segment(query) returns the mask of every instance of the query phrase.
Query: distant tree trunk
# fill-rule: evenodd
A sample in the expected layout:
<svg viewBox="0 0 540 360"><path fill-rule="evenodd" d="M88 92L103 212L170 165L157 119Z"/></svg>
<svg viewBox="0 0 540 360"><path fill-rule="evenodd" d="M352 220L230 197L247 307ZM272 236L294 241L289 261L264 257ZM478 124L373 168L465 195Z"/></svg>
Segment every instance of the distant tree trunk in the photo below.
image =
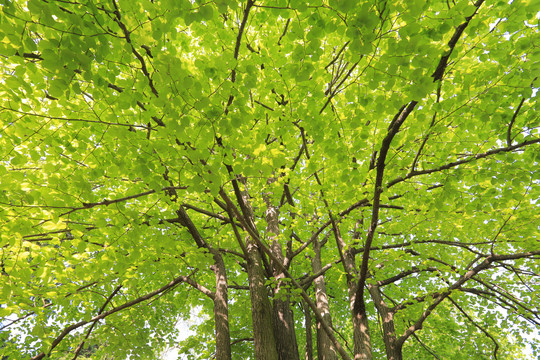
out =
<svg viewBox="0 0 540 360"><path fill-rule="evenodd" d="M323 318L330 327L332 327L332 321L330 313L325 281L324 276L322 275L314 279L314 285L316 297L316 305ZM317 342L318 360L337 360L338 356L335 348L328 336L326 332L322 329L321 324L317 321ZM313 243L313 247L315 255L312 259L312 267L313 273L317 273L322 270L321 255L321 246L318 240L316 238Z"/></svg>
<svg viewBox="0 0 540 360"><path fill-rule="evenodd" d="M305 318L306 345L305 350L304 360L313 360L313 352L312 327L312 321L310 309L308 305L303 300L303 306Z"/></svg>
<svg viewBox="0 0 540 360"><path fill-rule="evenodd" d="M368 288L376 308L380 315L382 320L383 336L387 358L387 360L402 360L402 345L398 341L395 333L394 314L388 307L384 301L378 286L372 285L368 285Z"/></svg>
<svg viewBox="0 0 540 360"><path fill-rule="evenodd" d="M214 305L214 313L216 344L216 360L231 360L231 350L228 314L228 294L226 268L221 253L207 243L203 238L182 205L178 207L177 214L181 220L183 226L187 228L198 247L207 249L213 256L214 263L211 267L215 274L216 284L216 288L213 299Z"/></svg>
<svg viewBox="0 0 540 360"><path fill-rule="evenodd" d="M214 314L216 338L216 360L231 360L231 346L228 315L228 297L226 268L222 256L218 251L213 250L214 270L216 278L216 288L214 302Z"/></svg>
<svg viewBox="0 0 540 360"><path fill-rule="evenodd" d="M265 278L262 265L261 255L257 246L251 239L247 239L246 245L248 256L247 264L252 316L254 344L255 350L255 359L260 360L279 360L273 328L272 309L269 299L269 294L265 285Z"/></svg>
<svg viewBox="0 0 540 360"><path fill-rule="evenodd" d="M356 301L357 279L358 274L355 263L355 255L351 248L345 251L346 245L341 236L338 227L334 225L334 231L338 247L339 248L344 269L347 274L347 283L350 308L353 326L354 356L354 360L372 360L371 339L368 320L364 300Z"/></svg>
<svg viewBox="0 0 540 360"><path fill-rule="evenodd" d="M278 293L283 292L281 279L285 277L277 264L272 264L273 271L273 275L277 280L277 285L274 291L273 310L273 328L277 346L278 354L280 360L299 360L299 355L296 337L293 311L291 310L289 296L279 296ZM284 257L281 246L278 240L279 228L278 208L270 204L270 200L266 198L267 204L266 218L267 222L267 234L268 240L271 244L271 250L274 256L283 264Z"/></svg>

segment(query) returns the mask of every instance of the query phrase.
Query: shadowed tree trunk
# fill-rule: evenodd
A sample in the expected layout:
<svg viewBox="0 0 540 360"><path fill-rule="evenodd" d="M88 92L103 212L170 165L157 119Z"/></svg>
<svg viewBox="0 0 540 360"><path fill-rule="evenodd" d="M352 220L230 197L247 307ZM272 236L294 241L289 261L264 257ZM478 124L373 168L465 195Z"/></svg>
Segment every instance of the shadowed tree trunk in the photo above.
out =
<svg viewBox="0 0 540 360"><path fill-rule="evenodd" d="M372 360L371 339L367 315L365 307L365 303L363 299L359 302L356 302L356 284L354 280L348 284L349 288L349 296L353 325L353 332L355 360ZM360 306L354 306L359 304L360 303Z"/></svg>
<svg viewBox="0 0 540 360"><path fill-rule="evenodd" d="M317 308L328 325L332 327L332 321L330 313L326 287L324 276L322 275L314 279L314 284ZM325 331L322 328L320 323L317 323L317 342L318 360L337 360L338 356L336 350ZM312 259L312 269L314 274L316 274L322 270L321 257L321 245L316 238L313 242L313 247L315 255Z"/></svg>
<svg viewBox="0 0 540 360"><path fill-rule="evenodd" d="M402 360L402 346L398 341L395 333L394 318L394 313L391 311L383 300L379 287L375 285L368 285L368 288L377 310L382 319L383 339L387 356L387 360Z"/></svg>
<svg viewBox="0 0 540 360"><path fill-rule="evenodd" d="M247 189L245 185L245 179L239 177L238 181L233 181L235 194L243 216L244 227L251 230L253 233L247 236L245 242L245 250L247 257L247 268L251 306L253 335L254 341L255 359L260 360L277 360L279 359L274 331L273 316L273 310L269 299L271 295L266 285L266 279L263 264L262 251L257 244L253 236L258 237L257 231ZM239 182L244 186L243 190L240 189Z"/></svg>
<svg viewBox="0 0 540 360"><path fill-rule="evenodd" d="M304 301L302 302L305 316L305 323L306 341L306 345L305 349L304 360L313 360L313 348L312 329L311 331L312 325L312 321L310 309L308 305Z"/></svg>
<svg viewBox="0 0 540 360"><path fill-rule="evenodd" d="M277 285L274 291L273 312L273 316L274 334L279 357L280 360L299 360L299 355L296 337L293 313L290 307L289 295L278 294L282 288L283 283L281 281L285 276L277 264L272 264L273 274L277 281ZM266 214L267 228L267 235L268 241L271 245L271 250L274 256L283 264L284 257L281 246L278 239L279 229L278 209L270 203L270 199L266 198L267 206Z"/></svg>
<svg viewBox="0 0 540 360"><path fill-rule="evenodd" d="M256 360L279 360L273 329L272 308L269 299L269 294L265 285L265 277L263 272L261 255L255 243L248 239L246 244L248 255L248 260L247 264L252 316L255 356Z"/></svg>

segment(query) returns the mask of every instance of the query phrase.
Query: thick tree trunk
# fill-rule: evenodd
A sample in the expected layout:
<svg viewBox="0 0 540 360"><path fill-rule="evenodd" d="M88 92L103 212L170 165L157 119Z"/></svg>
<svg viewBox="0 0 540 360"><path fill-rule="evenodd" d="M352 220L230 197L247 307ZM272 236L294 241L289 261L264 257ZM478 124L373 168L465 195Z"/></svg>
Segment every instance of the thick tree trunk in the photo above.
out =
<svg viewBox="0 0 540 360"><path fill-rule="evenodd" d="M281 360L299 360L299 355L296 337L295 333L293 313L290 307L290 303L289 299L274 299L273 309L274 321L274 332L279 358Z"/></svg>
<svg viewBox="0 0 540 360"><path fill-rule="evenodd" d="M330 327L332 327L332 321L330 313L328 300L324 276L322 275L314 279L314 286L316 297L316 305L323 318ZM320 323L317 321L317 343L318 359L323 360L338 360L338 355L336 349L326 333L322 328ZM312 267L313 273L317 273L322 270L321 255L321 247L319 242L316 238L313 243L313 247L315 255L312 259Z"/></svg>
<svg viewBox="0 0 540 360"><path fill-rule="evenodd" d="M397 338L395 333L394 314L388 307L384 301L378 287L374 285L368 285L369 292L380 315L382 320L383 336L387 358L387 360L402 360L402 345L398 343Z"/></svg>
<svg viewBox="0 0 540 360"><path fill-rule="evenodd" d="M354 360L372 360L371 341L369 326L369 324L365 307L365 303L363 300L360 302L361 306L355 307L356 301L356 280L350 279L353 281L348 281L349 297L351 313L352 315L353 329L354 351L355 353Z"/></svg>
<svg viewBox="0 0 540 360"><path fill-rule="evenodd" d="M228 315L228 297L226 268L222 257L220 253L214 250L213 254L214 264L214 270L216 278L216 288L214 302L215 334L216 332L216 360L231 360L231 346Z"/></svg>
<svg viewBox="0 0 540 360"><path fill-rule="evenodd" d="M265 278L262 266L262 259L258 248L254 242L248 239L246 245L248 256L247 266L251 303L255 355L255 359L260 360L279 360L273 329L272 308L269 299L269 294L265 285Z"/></svg>
<svg viewBox="0 0 540 360"><path fill-rule="evenodd" d="M280 360L299 360L299 355L296 337L293 312L290 307L290 303L289 296L282 297L278 295L282 287L281 279L285 277L277 264L272 264L273 274L278 282L274 292L273 309L273 315L274 335ZM279 228L279 217L277 208L271 204L269 198L266 199L267 205L266 217L267 225L267 234L268 240L271 244L271 250L274 256L283 264L284 257L281 246L278 240Z"/></svg>

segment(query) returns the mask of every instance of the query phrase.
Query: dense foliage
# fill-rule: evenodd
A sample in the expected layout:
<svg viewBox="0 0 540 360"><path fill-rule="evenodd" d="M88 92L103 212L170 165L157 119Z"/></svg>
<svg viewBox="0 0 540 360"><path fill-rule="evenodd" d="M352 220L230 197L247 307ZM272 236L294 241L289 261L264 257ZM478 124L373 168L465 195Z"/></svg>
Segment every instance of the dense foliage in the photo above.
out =
<svg viewBox="0 0 540 360"><path fill-rule="evenodd" d="M495 1L255 0L4 0L0 2L0 318L0 354L10 359L75 358L155 359L166 347L175 346L188 358L245 359L521 359L540 354L538 335L540 320L539 106L536 93L540 68L540 38L537 0ZM177 320L188 319L194 310L199 320L194 335L177 344Z"/></svg>

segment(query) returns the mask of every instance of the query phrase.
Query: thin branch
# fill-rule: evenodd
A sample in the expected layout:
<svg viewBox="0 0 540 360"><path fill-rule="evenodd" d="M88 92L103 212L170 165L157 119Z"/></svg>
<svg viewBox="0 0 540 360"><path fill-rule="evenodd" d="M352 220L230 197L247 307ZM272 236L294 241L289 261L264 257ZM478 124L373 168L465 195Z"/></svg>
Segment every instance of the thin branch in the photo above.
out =
<svg viewBox="0 0 540 360"><path fill-rule="evenodd" d="M493 359L497 360L497 354L499 347L499 345L496 339L486 330L470 317L460 305L450 296L448 298L450 301L472 324L480 330L488 337L491 339L495 346L495 347L493 351Z"/></svg>
<svg viewBox="0 0 540 360"><path fill-rule="evenodd" d="M413 336L423 348L427 351L436 359L441 360L441 358L435 354L432 350L427 347L428 346L424 344L416 334L413 334Z"/></svg>
<svg viewBox="0 0 540 360"><path fill-rule="evenodd" d="M249 13L255 2L254 0L247 0L246 6L243 13L243 17L239 28L235 44L234 55L233 53L234 59L238 59L241 41L244 31L249 15ZM234 95L231 94L226 104L224 113L228 115L228 110L234 99ZM231 82L235 84L236 78L236 69L232 69L231 74Z"/></svg>
<svg viewBox="0 0 540 360"><path fill-rule="evenodd" d="M523 97L520 103L514 113L510 122L508 126L507 133L507 146L511 146L512 144L512 140L511 135L512 127L523 104L525 100Z"/></svg>
<svg viewBox="0 0 540 360"><path fill-rule="evenodd" d="M465 18L465 22L459 25L456 29L453 35L448 44L449 50L442 56L436 69L432 76L434 78L434 82L441 80L443 76L448 64L448 60L452 53L459 39L472 18L478 12L478 8L483 4L484 0L479 0L473 5L477 8L473 14Z"/></svg>
<svg viewBox="0 0 540 360"><path fill-rule="evenodd" d="M114 20L118 25L121 29L127 42L130 46L132 50L132 52L138 60L141 65L141 69L143 73L148 80L152 93L157 97L159 97L158 93L154 85L153 80L150 75L147 69L146 63L144 59L140 53L134 47L130 36L130 32L125 25L121 20L121 16L116 0L112 0L115 9L114 13L116 17Z"/></svg>
<svg viewBox="0 0 540 360"><path fill-rule="evenodd" d="M33 116L53 120L57 120L69 122L76 122L95 123L104 125L109 126L121 126L131 128L141 128L147 130L150 128L145 125L128 124L107 122L103 121L83 119L81 118L69 118L49 116L48 115L33 113L26 112L5 107L0 105L0 109L10 111L21 114L27 116Z"/></svg>
<svg viewBox="0 0 540 360"><path fill-rule="evenodd" d="M239 338L241 339L237 339L231 342L231 346L241 342L253 342L254 340L254 338Z"/></svg>
<svg viewBox="0 0 540 360"><path fill-rule="evenodd" d="M332 65L337 61L341 54L345 49L350 42L351 41L347 41L338 52L335 56L330 62L330 63L325 66L325 70Z"/></svg>
<svg viewBox="0 0 540 360"><path fill-rule="evenodd" d="M107 206L113 204L122 202L133 199L152 194L158 192L155 190L150 190L145 192L125 197L111 200L106 199L100 202L90 203L83 203L82 207L73 208L73 209L67 212L60 215L60 216L64 216L76 211L86 209L90 209L97 206ZM187 186L175 186L171 187L165 187L160 190L162 191L174 190L181 189L187 189Z"/></svg>
<svg viewBox="0 0 540 360"><path fill-rule="evenodd" d="M87 340L95 326L97 322L98 321L94 321L87 331L85 337L80 343L76 349L75 352L74 356L72 360L76 360L78 356L83 348L85 344L86 339ZM117 294L122 287L122 285L118 285L115 289L109 296L98 312L98 315L103 313L106 307L111 301L113 297ZM50 353L49 351L49 355L50 357Z"/></svg>
<svg viewBox="0 0 540 360"><path fill-rule="evenodd" d="M285 36L288 29L289 23L290 25L291 18L288 18L283 31L279 39L278 40L277 45L279 46L282 44L280 43L283 37Z"/></svg>
<svg viewBox="0 0 540 360"><path fill-rule="evenodd" d="M533 144L540 143L540 139L531 139L518 144L501 148L492 149L486 152L474 155L471 153L470 158L452 162L432 169L428 169L417 171L415 170L410 172L406 175L402 177L399 177L391 181L387 185L387 189L399 183L416 176L434 173L453 168L458 166L464 164L475 161L479 159L486 158L493 155L504 152L510 152L517 149Z"/></svg>
<svg viewBox="0 0 540 360"><path fill-rule="evenodd" d="M404 271L392 277L385 279L386 280L377 281L377 286L380 287L388 285L400 280L412 274L423 272L434 272L438 271L438 269L434 267L427 267L423 269L413 266L410 270Z"/></svg>

